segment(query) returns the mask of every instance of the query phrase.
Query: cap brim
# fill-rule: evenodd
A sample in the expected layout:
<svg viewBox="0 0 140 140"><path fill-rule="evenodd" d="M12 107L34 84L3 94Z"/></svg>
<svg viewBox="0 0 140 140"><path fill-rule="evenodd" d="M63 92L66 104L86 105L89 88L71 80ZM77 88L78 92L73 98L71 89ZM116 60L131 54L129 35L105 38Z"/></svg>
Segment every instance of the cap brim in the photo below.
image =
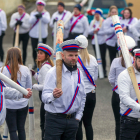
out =
<svg viewBox="0 0 140 140"><path fill-rule="evenodd" d="M78 52L80 50L78 49L66 49L62 51L67 51Z"/></svg>

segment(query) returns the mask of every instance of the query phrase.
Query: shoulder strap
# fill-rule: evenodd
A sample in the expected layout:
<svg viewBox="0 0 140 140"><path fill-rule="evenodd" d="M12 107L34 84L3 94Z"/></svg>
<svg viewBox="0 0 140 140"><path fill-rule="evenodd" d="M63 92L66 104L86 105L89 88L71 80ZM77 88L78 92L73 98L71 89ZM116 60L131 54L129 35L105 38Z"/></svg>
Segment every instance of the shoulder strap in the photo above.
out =
<svg viewBox="0 0 140 140"><path fill-rule="evenodd" d="M92 77L89 72L84 65L79 55L78 57L78 61L81 66L83 69L88 79L92 84L92 85L96 87L96 86Z"/></svg>
<svg viewBox="0 0 140 140"><path fill-rule="evenodd" d="M2 112L4 100L3 102L3 87L5 87L4 83L0 80L0 114Z"/></svg>

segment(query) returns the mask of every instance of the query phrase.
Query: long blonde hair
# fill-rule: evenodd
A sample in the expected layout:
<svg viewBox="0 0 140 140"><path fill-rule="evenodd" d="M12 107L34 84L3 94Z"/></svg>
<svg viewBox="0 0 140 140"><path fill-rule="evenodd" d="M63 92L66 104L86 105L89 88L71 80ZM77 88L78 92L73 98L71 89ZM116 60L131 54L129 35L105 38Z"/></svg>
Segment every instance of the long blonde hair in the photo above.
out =
<svg viewBox="0 0 140 140"><path fill-rule="evenodd" d="M10 65L11 77L11 79L15 82L17 82L17 73L19 72L21 76L21 72L19 70L19 64L22 65L23 65L22 61L21 50L19 48L13 47L9 49L8 48L7 54L6 61L4 66ZM2 70L3 72L3 68L4 68L3 66Z"/></svg>
<svg viewBox="0 0 140 140"><path fill-rule="evenodd" d="M103 21L104 20L100 15L99 22L100 22L99 26L101 29ZM97 21L94 15L93 23L93 27L95 23Z"/></svg>
<svg viewBox="0 0 140 140"><path fill-rule="evenodd" d="M49 55L48 54L44 52L45 54L45 59L42 61L38 61L37 59L37 67L40 69L42 65L45 61L48 61L53 68L54 64L52 60L51 60Z"/></svg>
<svg viewBox="0 0 140 140"><path fill-rule="evenodd" d="M87 48L83 48L85 49L80 49L79 53L81 58L84 65L85 67L86 65L86 61L89 65L90 61L90 59L89 54Z"/></svg>
<svg viewBox="0 0 140 140"><path fill-rule="evenodd" d="M116 9L118 13L118 8L117 7L113 5L114 6L111 6L109 10L108 17L112 16L111 15L111 11L114 9Z"/></svg>

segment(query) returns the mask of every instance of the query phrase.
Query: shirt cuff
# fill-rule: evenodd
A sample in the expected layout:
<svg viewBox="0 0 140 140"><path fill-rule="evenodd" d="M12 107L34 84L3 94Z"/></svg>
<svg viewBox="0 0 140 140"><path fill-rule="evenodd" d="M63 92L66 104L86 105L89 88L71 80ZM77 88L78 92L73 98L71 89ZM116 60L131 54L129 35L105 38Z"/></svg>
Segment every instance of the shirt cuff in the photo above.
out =
<svg viewBox="0 0 140 140"><path fill-rule="evenodd" d="M53 91L50 97L50 102L48 103L50 103L56 99L55 97L54 99L53 93Z"/></svg>
<svg viewBox="0 0 140 140"><path fill-rule="evenodd" d="M80 114L76 114L76 117L74 117L80 121L82 117Z"/></svg>

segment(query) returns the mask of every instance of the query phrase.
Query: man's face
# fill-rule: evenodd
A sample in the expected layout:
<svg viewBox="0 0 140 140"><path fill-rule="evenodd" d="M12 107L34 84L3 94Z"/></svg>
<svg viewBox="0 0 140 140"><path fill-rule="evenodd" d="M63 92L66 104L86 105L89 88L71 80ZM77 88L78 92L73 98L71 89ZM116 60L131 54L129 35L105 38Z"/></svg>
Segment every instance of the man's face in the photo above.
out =
<svg viewBox="0 0 140 140"><path fill-rule="evenodd" d="M134 66L136 69L137 70L140 72L140 58L137 57L136 59L134 56Z"/></svg>
<svg viewBox="0 0 140 140"><path fill-rule="evenodd" d="M78 58L78 52L72 51L65 51L62 53L62 57L64 61L64 62L70 66L75 66L77 62Z"/></svg>
<svg viewBox="0 0 140 140"><path fill-rule="evenodd" d="M24 12L25 11L21 8L18 8L18 11L21 16Z"/></svg>

